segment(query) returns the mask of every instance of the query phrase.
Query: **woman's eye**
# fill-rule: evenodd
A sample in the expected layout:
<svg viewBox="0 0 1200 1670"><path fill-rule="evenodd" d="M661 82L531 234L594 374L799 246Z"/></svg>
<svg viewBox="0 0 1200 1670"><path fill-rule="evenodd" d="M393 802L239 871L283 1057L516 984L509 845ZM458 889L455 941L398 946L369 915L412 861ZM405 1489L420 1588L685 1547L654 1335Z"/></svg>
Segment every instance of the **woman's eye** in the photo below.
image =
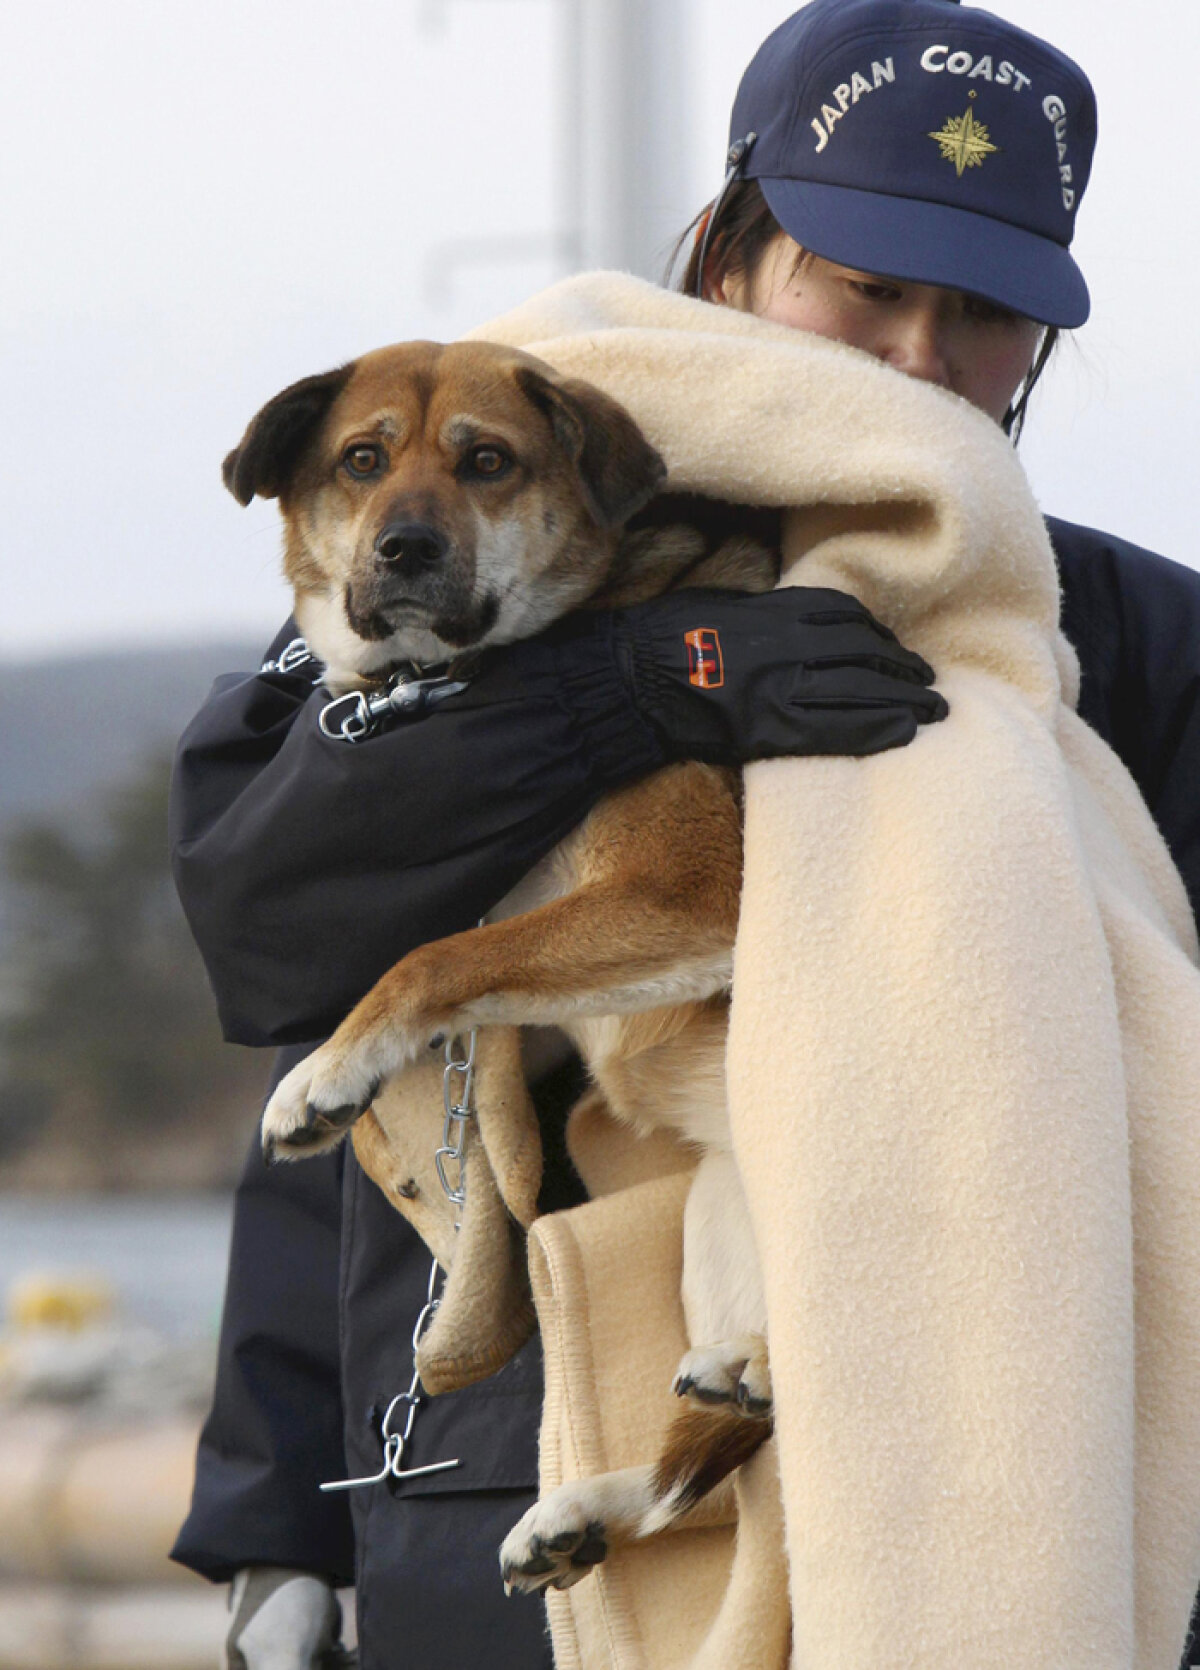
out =
<svg viewBox="0 0 1200 1670"><path fill-rule="evenodd" d="M342 463L351 475L362 478L376 473L382 466L382 454L379 448L367 445L356 445L347 449L343 456Z"/></svg>
<svg viewBox="0 0 1200 1670"><path fill-rule="evenodd" d="M473 449L469 456L469 461L472 471L477 475L494 477L503 473L508 467L510 460L507 454L498 448L489 446L483 446Z"/></svg>
<svg viewBox="0 0 1200 1670"><path fill-rule="evenodd" d="M966 295L964 299L964 314L979 323L1007 325L1019 322L1020 316L1009 309L981 297Z"/></svg>
<svg viewBox="0 0 1200 1670"><path fill-rule="evenodd" d="M855 291L866 299L873 301L891 301L899 298L900 292L895 286L876 281L852 280L850 285Z"/></svg>

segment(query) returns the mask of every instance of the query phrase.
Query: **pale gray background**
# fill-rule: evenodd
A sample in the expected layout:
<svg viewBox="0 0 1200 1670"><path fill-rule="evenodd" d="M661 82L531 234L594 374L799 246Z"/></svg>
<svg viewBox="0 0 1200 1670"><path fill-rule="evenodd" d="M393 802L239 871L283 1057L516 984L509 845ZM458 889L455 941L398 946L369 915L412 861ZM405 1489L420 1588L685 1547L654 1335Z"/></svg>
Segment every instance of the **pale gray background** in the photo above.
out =
<svg viewBox="0 0 1200 1670"><path fill-rule="evenodd" d="M641 250L666 246L720 179L728 108L745 59L789 9L775 0L665 0L635 26L652 31L640 75L571 83L564 64L571 27L604 32L627 0L325 0L41 0L4 6L0 87L0 305L2 541L6 606L0 619L0 655L28 657L87 647L271 632L286 611L273 507L239 510L218 485L218 463L257 406L285 383L392 339L453 336L605 249L603 174L641 186ZM1043 505L1200 566L1193 507L1200 359L1194 294L1200 262L1191 88L1200 53L1200 7L1148 0L1135 7L1087 0L1003 0L1003 14L1071 51L1091 73L1101 101L1101 149L1076 248L1094 289L1095 318L1065 350L1022 448ZM590 112L581 156L568 123L581 98ZM655 166L640 168L648 136L655 140Z"/></svg>

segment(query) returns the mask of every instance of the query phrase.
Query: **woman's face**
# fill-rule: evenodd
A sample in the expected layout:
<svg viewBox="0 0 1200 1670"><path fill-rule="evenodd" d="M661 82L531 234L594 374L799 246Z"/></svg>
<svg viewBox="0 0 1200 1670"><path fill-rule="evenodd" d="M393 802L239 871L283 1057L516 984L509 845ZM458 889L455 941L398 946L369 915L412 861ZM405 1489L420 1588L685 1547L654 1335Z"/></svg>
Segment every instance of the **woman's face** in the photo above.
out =
<svg viewBox="0 0 1200 1670"><path fill-rule="evenodd" d="M942 287L886 278L845 267L810 254L796 271L799 247L782 232L767 251L752 284L732 274L720 282L717 299L770 320L845 342L914 377L952 390L1000 423L1032 360L1043 328L1039 324L975 296Z"/></svg>

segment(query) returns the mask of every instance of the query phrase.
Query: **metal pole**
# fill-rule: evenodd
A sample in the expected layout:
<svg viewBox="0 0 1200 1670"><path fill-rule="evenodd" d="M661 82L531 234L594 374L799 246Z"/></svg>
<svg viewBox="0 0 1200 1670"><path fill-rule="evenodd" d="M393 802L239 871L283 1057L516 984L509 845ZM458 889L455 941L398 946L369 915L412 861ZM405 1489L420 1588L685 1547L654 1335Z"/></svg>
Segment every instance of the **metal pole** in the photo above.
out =
<svg viewBox="0 0 1200 1670"><path fill-rule="evenodd" d="M523 259L546 251L556 255L567 272L590 268L616 268L659 280L675 235L695 211L688 195L684 8L688 0L558 0L560 41L556 123L559 206L556 230L547 238L514 232L504 237L446 239L439 243L427 261L426 282L432 294L444 296L458 267L492 260ZM425 0L418 19L425 30L443 25L451 0Z"/></svg>
<svg viewBox="0 0 1200 1670"><path fill-rule="evenodd" d="M577 14L578 66L578 99L581 256L585 265L615 267L658 279L674 234L694 210L687 198L683 0L565 0Z"/></svg>

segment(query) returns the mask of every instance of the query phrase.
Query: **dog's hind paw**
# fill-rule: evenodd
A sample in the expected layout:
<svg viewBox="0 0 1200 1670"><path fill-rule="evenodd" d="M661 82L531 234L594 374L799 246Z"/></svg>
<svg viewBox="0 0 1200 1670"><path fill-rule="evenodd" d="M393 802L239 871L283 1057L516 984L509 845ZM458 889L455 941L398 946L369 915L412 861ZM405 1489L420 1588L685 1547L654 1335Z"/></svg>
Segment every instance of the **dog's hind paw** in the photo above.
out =
<svg viewBox="0 0 1200 1670"><path fill-rule="evenodd" d="M500 1550L501 1573L506 1592L535 1593L550 1587L562 1590L585 1578L609 1553L604 1524L589 1516L588 1505L568 1486L535 1504L509 1533Z"/></svg>
<svg viewBox="0 0 1200 1670"><path fill-rule="evenodd" d="M726 1405L737 1409L752 1419L769 1416L774 1405L766 1340L762 1335L748 1334L737 1338L691 1349L681 1359L672 1387L677 1396L686 1397L703 1406Z"/></svg>
<svg viewBox="0 0 1200 1670"><path fill-rule="evenodd" d="M304 1157L330 1149L336 1145L375 1098L381 1081L339 1072L322 1071L322 1049L300 1062L277 1086L264 1111L261 1130L264 1157L269 1161Z"/></svg>

